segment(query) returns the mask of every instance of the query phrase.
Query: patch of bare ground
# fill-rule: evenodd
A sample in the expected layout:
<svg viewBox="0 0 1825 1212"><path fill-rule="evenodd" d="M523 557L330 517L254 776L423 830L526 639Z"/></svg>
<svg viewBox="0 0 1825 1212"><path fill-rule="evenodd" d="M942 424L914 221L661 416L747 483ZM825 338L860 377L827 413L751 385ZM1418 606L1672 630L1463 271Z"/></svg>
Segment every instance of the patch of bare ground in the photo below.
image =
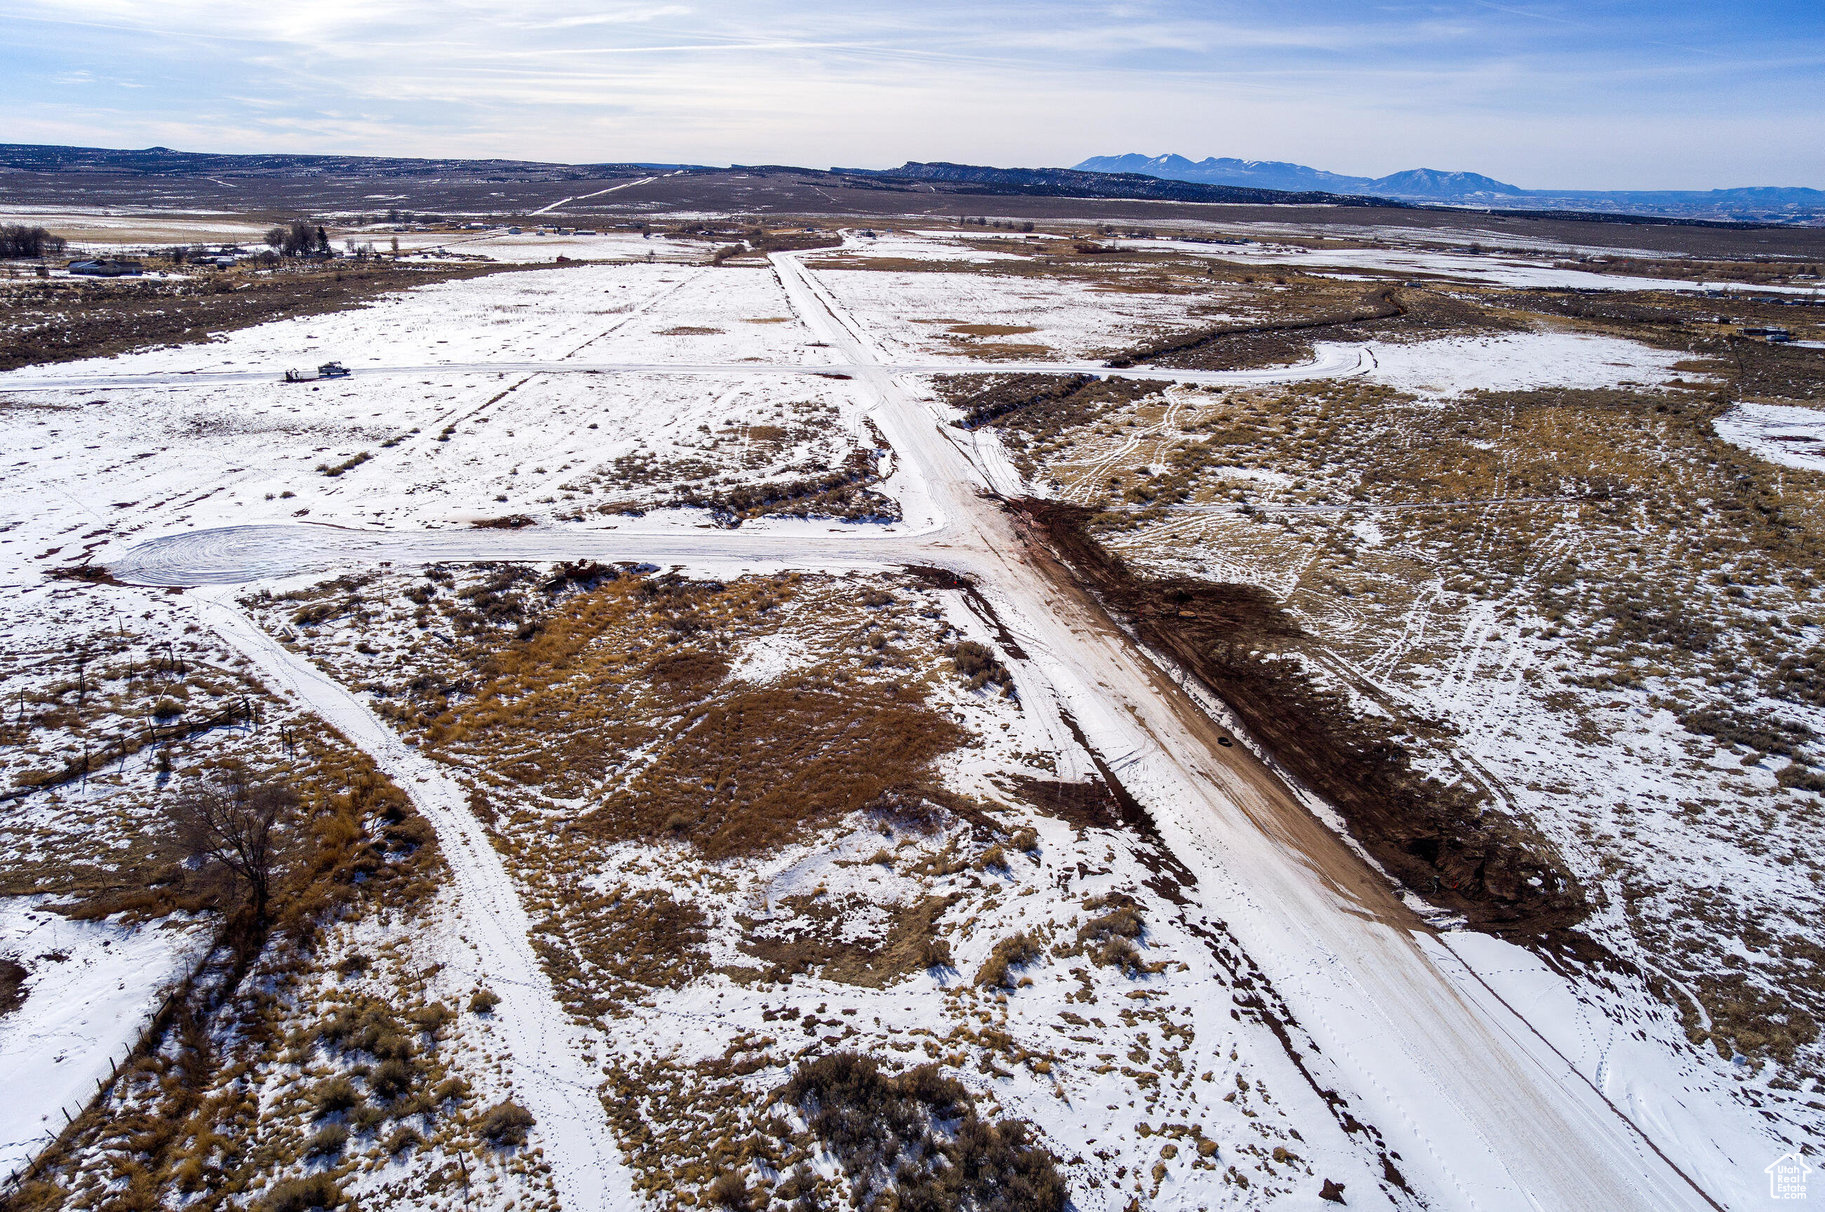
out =
<svg viewBox="0 0 1825 1212"><path fill-rule="evenodd" d="M30 972L14 957L0 955L0 1016L16 1009L23 1004L27 993L25 985Z"/></svg>
<svg viewBox="0 0 1825 1212"><path fill-rule="evenodd" d="M0 291L0 370L113 355L146 345L198 343L221 333L280 319L346 310L387 294L420 285L507 271L501 266L422 267L373 261L283 269L264 274L244 270L212 272L178 280L63 280L10 284Z"/></svg>
<svg viewBox="0 0 1825 1212"><path fill-rule="evenodd" d="M751 979L784 983L803 973L863 988L883 988L917 971L950 966L950 949L936 923L958 898L954 896L930 896L888 908L885 926L875 936L846 940L837 927L853 914L874 908L862 898L827 896L787 898L779 903L775 917L765 922L749 919L743 949L763 966Z"/></svg>
<svg viewBox="0 0 1825 1212"><path fill-rule="evenodd" d="M610 466L565 485L566 489L614 495L617 499L593 508L600 514L639 514L650 508L682 507L707 509L717 523L731 528L759 516L815 517L860 522L893 521L900 517L897 503L879 490L890 455L883 439L869 426L854 435L827 401L812 400L783 403L769 422L735 422L714 431L700 426L699 436L673 440L674 452L664 457L643 448L618 456ZM731 483L730 462L741 469L740 483Z"/></svg>

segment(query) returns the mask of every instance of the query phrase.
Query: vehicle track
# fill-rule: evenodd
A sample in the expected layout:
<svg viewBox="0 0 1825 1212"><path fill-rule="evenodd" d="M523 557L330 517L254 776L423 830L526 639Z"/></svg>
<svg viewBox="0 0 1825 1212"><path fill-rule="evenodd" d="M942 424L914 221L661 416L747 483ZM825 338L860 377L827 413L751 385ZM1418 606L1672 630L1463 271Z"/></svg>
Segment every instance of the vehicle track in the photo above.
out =
<svg viewBox="0 0 1825 1212"><path fill-rule="evenodd" d="M514 1094L530 1111L563 1208L632 1211L642 1207L600 1101L595 1066L583 1060L599 1046L599 1035L578 1026L563 1008L532 947L529 919L493 842L467 806L466 795L439 763L415 752L354 695L304 658L287 650L219 593L205 598L199 609L210 626L231 648L250 658L271 690L295 699L367 753L435 829L440 849L451 869L451 919L435 938L448 966L470 975L501 998L493 1023L507 1045L505 1061Z"/></svg>

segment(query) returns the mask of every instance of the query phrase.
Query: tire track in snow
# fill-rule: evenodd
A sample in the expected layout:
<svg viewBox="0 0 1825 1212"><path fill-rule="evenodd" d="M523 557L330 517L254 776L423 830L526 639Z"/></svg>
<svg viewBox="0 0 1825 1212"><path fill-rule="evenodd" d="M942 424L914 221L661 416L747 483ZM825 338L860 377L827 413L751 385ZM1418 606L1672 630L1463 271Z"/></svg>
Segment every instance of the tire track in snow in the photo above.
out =
<svg viewBox="0 0 1825 1212"><path fill-rule="evenodd" d="M600 1045L598 1034L575 1025L562 1007L530 944L529 921L499 853L466 805L466 795L436 762L412 750L363 703L311 663L281 646L221 593L202 598L198 607L207 624L232 648L248 657L271 689L300 701L362 750L408 795L433 828L452 873L455 922L439 942L453 967L475 972L501 998L496 1027L507 1047L507 1070L515 1095L531 1111L562 1207L579 1210L643 1208L606 1119L593 1066L582 1059L586 1048Z"/></svg>
<svg viewBox="0 0 1825 1212"><path fill-rule="evenodd" d="M659 179L659 176L649 176L640 179L624 182L592 193L564 198L530 213L535 216L546 214L572 202L585 200L620 190L650 183Z"/></svg>

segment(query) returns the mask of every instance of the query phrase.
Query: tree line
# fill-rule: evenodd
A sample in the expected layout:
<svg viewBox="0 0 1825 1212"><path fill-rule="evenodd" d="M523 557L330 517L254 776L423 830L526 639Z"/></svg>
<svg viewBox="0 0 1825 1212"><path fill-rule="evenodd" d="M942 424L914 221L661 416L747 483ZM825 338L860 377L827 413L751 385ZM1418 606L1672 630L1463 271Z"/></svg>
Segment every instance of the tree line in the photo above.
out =
<svg viewBox="0 0 1825 1212"><path fill-rule="evenodd" d="M0 225L0 258L15 259L36 259L61 254L68 244L63 238L53 235L41 226L9 225Z"/></svg>

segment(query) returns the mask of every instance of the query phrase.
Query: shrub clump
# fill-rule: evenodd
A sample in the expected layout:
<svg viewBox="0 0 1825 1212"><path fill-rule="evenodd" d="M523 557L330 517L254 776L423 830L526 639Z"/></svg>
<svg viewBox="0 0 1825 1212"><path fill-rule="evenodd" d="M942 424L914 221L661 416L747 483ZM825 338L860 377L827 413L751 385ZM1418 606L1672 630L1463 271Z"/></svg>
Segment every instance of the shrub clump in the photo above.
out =
<svg viewBox="0 0 1825 1212"><path fill-rule="evenodd" d="M483 1138L498 1147L517 1146L525 1143L528 1131L537 1121L524 1107L506 1099L485 1111L478 1122L477 1129Z"/></svg>
<svg viewBox="0 0 1825 1212"><path fill-rule="evenodd" d="M737 1171L725 1171L712 1182L706 1192L707 1201L713 1206L734 1209L744 1212L752 1206L752 1197L745 1178Z"/></svg>
<svg viewBox="0 0 1825 1212"><path fill-rule="evenodd" d="M1145 923L1136 905L1126 896L1114 895L1089 902L1086 908L1108 910L1088 921L1078 931L1078 944L1097 964L1120 967L1132 977L1148 970L1136 946L1136 942L1145 931Z"/></svg>
<svg viewBox="0 0 1825 1212"><path fill-rule="evenodd" d="M412 1084L412 1069L403 1059L389 1059L376 1066L369 1077L369 1085L375 1095L388 1101L395 1100L406 1092Z"/></svg>
<svg viewBox="0 0 1825 1212"><path fill-rule="evenodd" d="M1026 932L1019 932L997 943L976 974L975 983L979 986L993 988L1013 988L1012 970L1023 966L1038 958L1042 951L1039 942Z"/></svg>
<svg viewBox="0 0 1825 1212"><path fill-rule="evenodd" d="M347 1142L349 1134L346 1128L338 1124L333 1124L324 1127L314 1134L306 1144L304 1151L304 1157L324 1156L332 1157L340 1154Z"/></svg>
<svg viewBox="0 0 1825 1212"><path fill-rule="evenodd" d="M776 1097L794 1106L850 1177L858 1207L895 1207L904 1212L1062 1212L1068 1195L1053 1154L1031 1139L1026 1125L1012 1119L993 1123L982 1120L967 1089L929 1064L895 1076L882 1073L875 1059L855 1053L838 1053L803 1064Z"/></svg>
<svg viewBox="0 0 1825 1212"><path fill-rule="evenodd" d="M1009 671L987 646L974 641L964 640L954 646L951 653L953 669L967 681L973 690L978 690L991 683L1000 684L1006 691L1014 685Z"/></svg>
<svg viewBox="0 0 1825 1212"><path fill-rule="evenodd" d="M313 1209L331 1210L341 1206L345 1199L336 1183L326 1174L316 1174L276 1183L258 1206L261 1212L309 1212Z"/></svg>
<svg viewBox="0 0 1825 1212"><path fill-rule="evenodd" d="M313 1091L311 1098L317 1115L322 1117L348 1111L361 1102L361 1095L346 1077L338 1076L325 1081Z"/></svg>

